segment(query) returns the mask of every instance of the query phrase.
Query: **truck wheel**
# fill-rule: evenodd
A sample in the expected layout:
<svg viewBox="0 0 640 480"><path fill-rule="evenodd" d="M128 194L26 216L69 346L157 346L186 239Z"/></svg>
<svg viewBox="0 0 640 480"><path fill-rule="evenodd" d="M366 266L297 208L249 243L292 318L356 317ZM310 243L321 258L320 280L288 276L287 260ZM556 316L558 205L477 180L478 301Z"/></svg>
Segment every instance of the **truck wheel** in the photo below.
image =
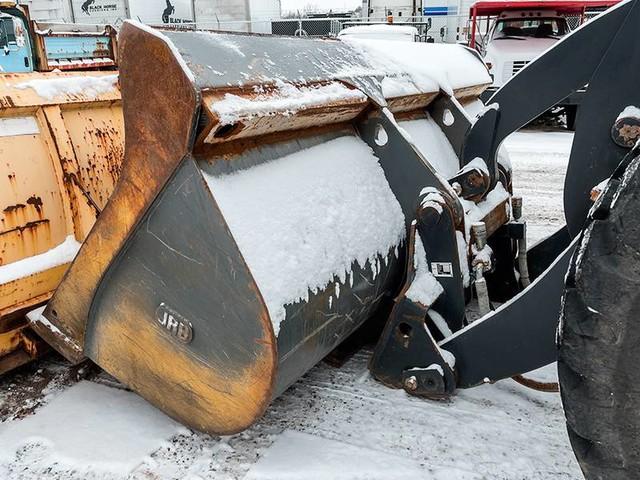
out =
<svg viewBox="0 0 640 480"><path fill-rule="evenodd" d="M578 106L576 105L565 106L564 108L566 119L566 125L567 129L571 131L575 131L575 126L577 114Z"/></svg>
<svg viewBox="0 0 640 480"><path fill-rule="evenodd" d="M559 352L558 369L562 401L565 411L568 433L574 452L587 479L628 480L640 478L640 173L637 168L640 159L636 158L627 169L617 192L618 196L609 211L588 221L568 272L558 336Z"/></svg>

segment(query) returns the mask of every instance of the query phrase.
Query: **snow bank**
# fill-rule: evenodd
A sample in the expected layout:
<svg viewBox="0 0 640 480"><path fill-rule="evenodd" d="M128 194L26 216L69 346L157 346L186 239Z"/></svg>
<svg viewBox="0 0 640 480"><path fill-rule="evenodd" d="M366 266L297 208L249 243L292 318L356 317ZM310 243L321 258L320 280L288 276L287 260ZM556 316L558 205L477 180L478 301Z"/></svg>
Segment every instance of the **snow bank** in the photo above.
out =
<svg viewBox="0 0 640 480"><path fill-rule="evenodd" d="M337 278L344 284L351 271L351 265L355 260L363 269L368 263L375 276L379 270L380 257L385 257L400 244L405 235L404 215L372 150L358 137L345 136L249 169L218 177L202 172L253 275L267 306L276 335L285 316L285 305L308 299L309 292L323 289Z"/></svg>
<svg viewBox="0 0 640 480"><path fill-rule="evenodd" d="M381 40L367 40L345 37L341 39L361 54L371 66L375 70L381 74L393 77L397 77L400 72L405 72L408 76L406 81L412 83L420 92L435 92L443 90L452 96L454 89L483 84L491 84L491 79L484 64L471 52L459 45L436 44L429 44L420 42L404 43L400 46L397 42L392 42ZM388 92L384 92L387 97Z"/></svg>
<svg viewBox="0 0 640 480"><path fill-rule="evenodd" d="M66 390L32 415L19 420L14 420L0 425L0 459L4 465L13 461L24 461L24 457L32 457L32 467L40 466L47 472L60 471L60 478L67 478L65 470L69 472L85 471L93 475L100 471L120 476L126 475L143 462L146 457L161 446L167 439L186 430L135 394L84 381Z"/></svg>
<svg viewBox="0 0 640 480"><path fill-rule="evenodd" d="M322 480L404 480L412 478L427 478L428 471L416 461L409 457L400 457L396 454L391 454L375 449L361 447L351 444L290 430L286 430L278 436L275 442L249 471L244 480L285 480L289 479Z"/></svg>
<svg viewBox="0 0 640 480"><path fill-rule="evenodd" d="M47 100L51 100L64 95L80 95L90 99L94 99L101 95L109 92L113 90L117 87L118 79L118 74L113 75L95 76L73 76L56 78L36 79L21 83L16 85L16 88L21 89L33 88L38 95Z"/></svg>
<svg viewBox="0 0 640 480"><path fill-rule="evenodd" d="M416 146L436 171L446 179L453 177L459 170L459 160L449 141L433 119L427 113L427 118L399 122L399 124L412 138Z"/></svg>
<svg viewBox="0 0 640 480"><path fill-rule="evenodd" d="M414 266L416 272L414 279L406 293L406 297L413 302L417 302L427 307L431 306L444 291L441 285L430 271L426 252L420 237L417 231L415 237Z"/></svg>
<svg viewBox="0 0 640 480"><path fill-rule="evenodd" d="M44 253L30 257L5 265L0 266L0 285L9 282L52 268L71 262L75 257L81 245L73 236L67 236L64 242L52 249Z"/></svg>
<svg viewBox="0 0 640 480"><path fill-rule="evenodd" d="M357 101L364 101L368 98L359 90L350 89L340 82L334 82L317 86L297 86L275 79L276 91L267 93L260 93L257 97L250 99L227 93L223 99L214 102L209 106L219 116L219 120L222 125L232 124L243 118L270 116L277 114L291 115L300 110L329 103L352 100Z"/></svg>

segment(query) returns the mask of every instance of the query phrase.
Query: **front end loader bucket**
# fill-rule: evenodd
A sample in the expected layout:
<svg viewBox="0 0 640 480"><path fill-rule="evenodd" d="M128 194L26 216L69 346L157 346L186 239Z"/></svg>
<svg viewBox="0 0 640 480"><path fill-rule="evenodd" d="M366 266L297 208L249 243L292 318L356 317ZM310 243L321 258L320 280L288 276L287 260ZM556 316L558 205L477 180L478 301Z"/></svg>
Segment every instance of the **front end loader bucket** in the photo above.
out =
<svg viewBox="0 0 640 480"><path fill-rule="evenodd" d="M421 151L396 121L394 113L439 138L457 173L461 168L455 149L471 121L458 101L473 102L489 82L485 67L471 52L456 46L449 48L470 80L450 86L431 80L389 93L389 85L397 87L403 79L386 82L361 48L334 41L198 32L157 32L133 23L124 23L119 39L126 147L121 176L114 193L37 325L37 332L71 361L89 358L171 416L201 431L232 434L252 424L275 398L368 319L387 312L405 277L407 234L420 207L429 204L424 187L439 192L442 233L424 245L443 256L443 291L454 298L448 317L453 329L461 327L464 307L464 285L456 229L464 230L464 215L456 193L426 157L444 153ZM480 199L489 181L480 175L472 185L457 186Z"/></svg>

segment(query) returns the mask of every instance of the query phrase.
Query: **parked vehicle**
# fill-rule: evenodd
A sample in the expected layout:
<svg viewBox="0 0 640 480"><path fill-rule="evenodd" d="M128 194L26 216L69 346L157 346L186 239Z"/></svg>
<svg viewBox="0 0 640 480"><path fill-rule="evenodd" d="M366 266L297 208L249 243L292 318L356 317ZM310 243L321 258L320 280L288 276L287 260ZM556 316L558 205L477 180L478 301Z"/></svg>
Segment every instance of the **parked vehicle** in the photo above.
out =
<svg viewBox="0 0 640 480"><path fill-rule="evenodd" d="M110 195L118 172L123 150L123 128L118 83L115 30L108 26L45 24L30 21L28 8L15 4L1 3L0 8L0 162L3 173L0 177L0 374L35 358L44 346L29 329L24 313L49 299L99 212Z"/></svg>
<svg viewBox="0 0 640 480"><path fill-rule="evenodd" d="M470 9L471 37L468 46L479 51L484 58L494 83L483 96L483 100L487 100L499 88L536 58L572 31L566 19L568 15L578 16L584 21L586 9L607 8L616 4L620 0L581 0L575 1L553 0L481 0L472 5ZM585 89L579 89L557 105L564 109L568 129L574 129L577 110Z"/></svg>
<svg viewBox="0 0 640 480"><path fill-rule="evenodd" d="M338 38L345 37L361 39L380 39L397 41L414 42L420 40L420 36L417 28L412 26L406 26L380 23L369 25L353 26L345 28L338 33Z"/></svg>
<svg viewBox="0 0 640 480"><path fill-rule="evenodd" d="M90 70L116 68L116 32L110 25L103 25L40 23L30 20L28 8L15 4L0 4L0 72L11 73L48 72L54 70L66 71L71 70Z"/></svg>

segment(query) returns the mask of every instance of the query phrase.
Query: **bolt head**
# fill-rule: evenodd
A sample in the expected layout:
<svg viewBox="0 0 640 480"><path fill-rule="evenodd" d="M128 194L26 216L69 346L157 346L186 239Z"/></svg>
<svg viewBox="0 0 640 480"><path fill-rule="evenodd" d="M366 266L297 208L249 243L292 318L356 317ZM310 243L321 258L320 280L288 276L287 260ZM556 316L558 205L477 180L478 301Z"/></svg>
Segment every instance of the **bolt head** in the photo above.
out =
<svg viewBox="0 0 640 480"><path fill-rule="evenodd" d="M404 382L404 386L406 390L410 391L414 391L417 389L418 385L417 379L415 376L411 376L407 378L406 378Z"/></svg>

